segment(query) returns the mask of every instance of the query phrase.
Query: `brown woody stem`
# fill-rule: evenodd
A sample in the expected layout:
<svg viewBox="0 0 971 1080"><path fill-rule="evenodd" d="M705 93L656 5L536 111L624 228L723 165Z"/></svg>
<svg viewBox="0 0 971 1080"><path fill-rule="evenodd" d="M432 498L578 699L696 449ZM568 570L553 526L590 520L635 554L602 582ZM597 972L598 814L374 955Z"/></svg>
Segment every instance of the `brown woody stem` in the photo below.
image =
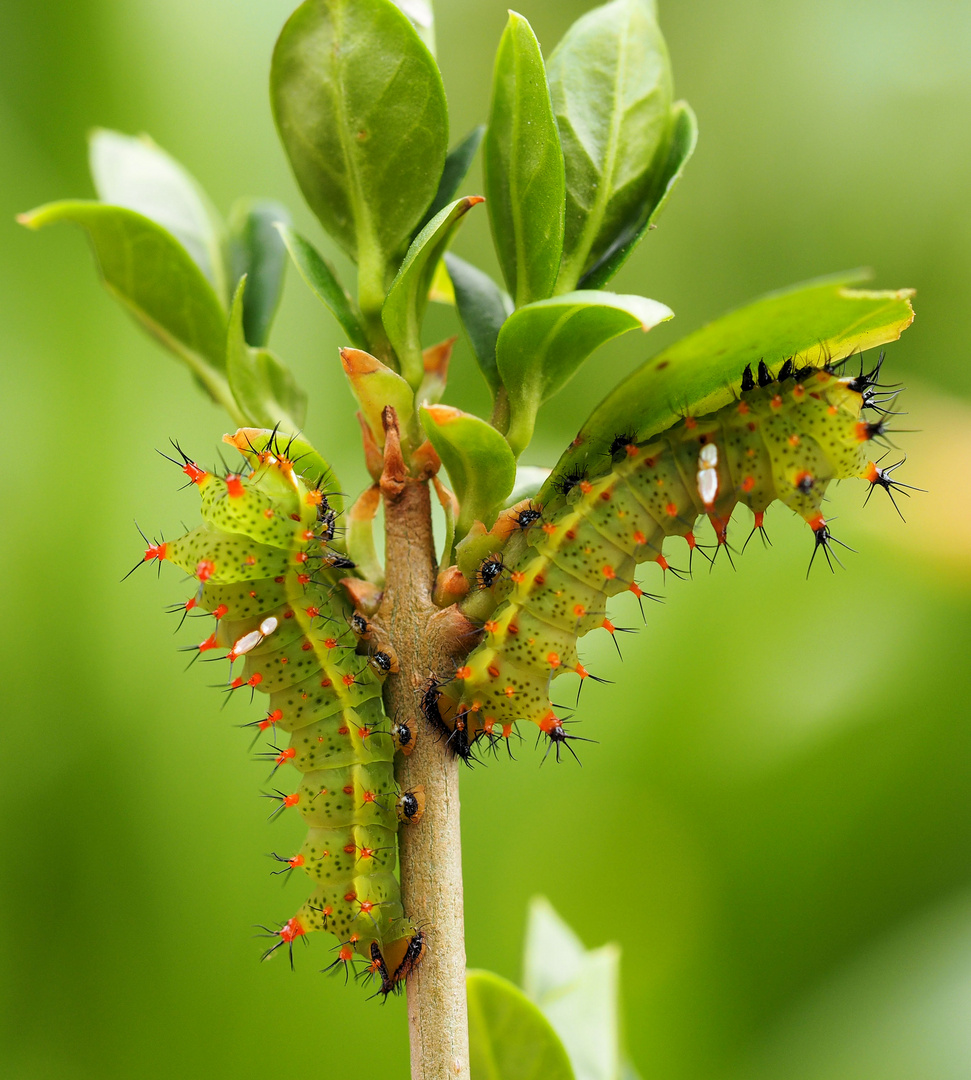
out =
<svg viewBox="0 0 971 1080"><path fill-rule="evenodd" d="M451 671L455 665L457 608L440 609L431 601L437 575L428 481L409 477L402 459L394 410L385 409L386 447L380 486L384 498L386 531L385 590L375 621L377 631L391 643L401 670L386 681L385 702L389 717L409 718L418 736L413 754L401 759L396 776L403 791L424 785L427 806L420 823L403 825L400 831L400 864L404 911L425 934L426 950L422 961L407 981L412 1080L469 1080L469 1066L458 762L421 716L420 697L432 674Z"/></svg>

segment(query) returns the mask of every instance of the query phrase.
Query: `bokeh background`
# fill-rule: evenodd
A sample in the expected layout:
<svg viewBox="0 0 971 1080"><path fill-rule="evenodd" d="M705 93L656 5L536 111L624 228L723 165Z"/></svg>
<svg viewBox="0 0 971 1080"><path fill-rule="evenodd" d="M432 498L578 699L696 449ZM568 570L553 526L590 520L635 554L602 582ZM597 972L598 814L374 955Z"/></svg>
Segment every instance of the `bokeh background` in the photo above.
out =
<svg viewBox="0 0 971 1080"><path fill-rule="evenodd" d="M678 88L700 117L700 145L674 198L615 286L668 302L678 318L650 336L609 345L547 411L528 460L550 465L595 400L651 351L747 298L804 278L869 263L880 287L916 286L917 321L887 360L888 376L907 382L904 479L931 491L910 501L904 526L879 497L862 511L863 486L846 484L835 499L847 571L804 578L812 540L783 510L769 514L774 547L668 585L644 632L625 641L623 666L605 641L586 641L587 665L617 684L584 690L584 766L540 764L529 738L518 757L463 776L468 961L518 979L527 899L544 892L590 945L621 941L628 1047L644 1080L948 1080L971 1076L971 406L967 324L971 278L971 7L966 0L701 0L661 2ZM141 554L134 523L171 534L197 510L155 450L174 435L198 457L211 460L227 422L100 289L82 235L67 228L30 235L12 215L52 198L89 195L84 134L95 124L149 133L193 171L224 212L238 194L280 197L302 229L335 254L301 203L274 133L265 92L270 48L294 0L4 0L0 7L0 401L2 405L2 835L0 839L0 1073L25 1080L137 1077L406 1077L406 1012L400 1000L383 1007L317 973L329 959L322 941L299 953L296 975L282 961L260 966L251 924L287 918L303 888L269 876L268 851L288 851L302 831L295 820L268 824L258 792L267 770L248 761L244 704L220 712L213 669L185 673L164 605L184 598L175 574L120 577ZM313 395L308 430L353 492L365 484L349 394L339 376L337 327L292 273L272 342ZM440 0L437 39L457 138L486 115L493 52L505 19L505 0ZM547 54L587 0L523 0ZM484 409L485 388L462 341L447 401ZM485 213L466 223L456 250L492 267ZM451 312L436 308L428 323L428 342L454 332Z"/></svg>

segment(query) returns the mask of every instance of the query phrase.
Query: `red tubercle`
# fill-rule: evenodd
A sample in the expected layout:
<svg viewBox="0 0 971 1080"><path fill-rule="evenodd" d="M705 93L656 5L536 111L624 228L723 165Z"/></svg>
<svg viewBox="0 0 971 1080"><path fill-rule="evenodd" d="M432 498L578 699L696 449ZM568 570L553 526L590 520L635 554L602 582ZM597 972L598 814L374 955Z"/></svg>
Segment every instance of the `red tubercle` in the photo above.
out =
<svg viewBox="0 0 971 1080"><path fill-rule="evenodd" d="M605 618L601 623L601 627L608 631L612 636L615 632L615 626L611 623L609 619Z"/></svg>
<svg viewBox="0 0 971 1080"><path fill-rule="evenodd" d="M553 730L562 728L562 721L550 709L539 722L539 727L544 733L548 734Z"/></svg>
<svg viewBox="0 0 971 1080"><path fill-rule="evenodd" d="M239 474L228 474L225 479L228 495L232 498L242 498L245 494L245 487Z"/></svg>
<svg viewBox="0 0 971 1080"><path fill-rule="evenodd" d="M573 671L578 675L581 680L586 678L589 674L588 672L582 664L578 662Z"/></svg>
<svg viewBox="0 0 971 1080"><path fill-rule="evenodd" d="M491 664L487 670L490 678L495 679L499 677L500 671L499 667L495 664Z"/></svg>
<svg viewBox="0 0 971 1080"><path fill-rule="evenodd" d="M364 791L362 794L362 803L366 804L369 803L376 803L376 796L374 792L370 791Z"/></svg>
<svg viewBox="0 0 971 1080"><path fill-rule="evenodd" d="M688 429L694 429L697 425L697 421L694 417L690 416L686 416L684 422L685 427Z"/></svg>
<svg viewBox="0 0 971 1080"><path fill-rule="evenodd" d="M668 562L662 554L659 554L655 560L656 562L662 570L667 570L669 566Z"/></svg>
<svg viewBox="0 0 971 1080"><path fill-rule="evenodd" d="M308 553L304 552L299 552L294 555L294 561L299 564L305 564L309 557Z"/></svg>
<svg viewBox="0 0 971 1080"><path fill-rule="evenodd" d="M212 613L213 617L217 620L222 619L228 612L228 606L224 604L220 604Z"/></svg>
<svg viewBox="0 0 971 1080"><path fill-rule="evenodd" d="M199 644L198 648L199 652L205 652L219 647L216 638L215 634L211 634L207 639Z"/></svg>
<svg viewBox="0 0 971 1080"><path fill-rule="evenodd" d="M344 736L349 735L350 729L346 724L338 728L337 731L338 734Z"/></svg>
<svg viewBox="0 0 971 1080"><path fill-rule="evenodd" d="M283 807L289 808L298 804L300 800L300 795L298 791L285 796L283 799Z"/></svg>
<svg viewBox="0 0 971 1080"><path fill-rule="evenodd" d="M297 938L305 934L306 930L297 918L293 917L280 929L279 934L284 943L290 943Z"/></svg>
<svg viewBox="0 0 971 1080"><path fill-rule="evenodd" d="M641 545L645 544L647 540L646 536L643 532L639 530L635 530L633 534L633 539L636 544Z"/></svg>
<svg viewBox="0 0 971 1080"><path fill-rule="evenodd" d="M666 514L670 517L676 517L678 514L678 508L676 504L672 502L668 502L665 507Z"/></svg>
<svg viewBox="0 0 971 1080"><path fill-rule="evenodd" d="M592 489L592 484L588 481L584 479L579 481L578 486L580 490L583 494L589 494Z"/></svg>
<svg viewBox="0 0 971 1080"><path fill-rule="evenodd" d="M354 791L353 785L345 785L342 792L346 795L352 795Z"/></svg>
<svg viewBox="0 0 971 1080"><path fill-rule="evenodd" d="M472 674L471 668L467 665L463 665L458 668L455 673L455 678L461 680L466 680L470 678Z"/></svg>
<svg viewBox="0 0 971 1080"><path fill-rule="evenodd" d="M319 617L320 613L320 609L315 606L311 606L305 609L306 615L311 619Z"/></svg>
<svg viewBox="0 0 971 1080"><path fill-rule="evenodd" d="M697 542L695 537L693 531L689 531L684 537L688 545L689 549L693 550L697 547Z"/></svg>
<svg viewBox="0 0 971 1080"><path fill-rule="evenodd" d="M268 507L263 510L263 515L267 520L271 520L275 515L274 509Z"/></svg>
<svg viewBox="0 0 971 1080"><path fill-rule="evenodd" d="M206 582L210 580L215 572L215 566L213 562L204 559L199 561L196 565L195 571L195 575L200 582Z"/></svg>
<svg viewBox="0 0 971 1080"><path fill-rule="evenodd" d="M763 526L765 513L764 511L760 511L754 513L754 524L756 529L761 529Z"/></svg>
<svg viewBox="0 0 971 1080"><path fill-rule="evenodd" d="M644 594L643 591L636 582L632 582L628 587L628 591L632 592L639 600Z"/></svg>
<svg viewBox="0 0 971 1080"><path fill-rule="evenodd" d="M777 410L781 408L783 404L782 397L777 394L770 401L770 407L775 410Z"/></svg>
<svg viewBox="0 0 971 1080"><path fill-rule="evenodd" d="M353 686L355 682L355 678L352 673L348 673L341 677L343 684L347 687Z"/></svg>
<svg viewBox="0 0 971 1080"><path fill-rule="evenodd" d="M209 475L207 471L201 468L195 463L190 461L185 463L182 470L185 475L189 478L191 482L198 485L202 483Z"/></svg>
<svg viewBox="0 0 971 1080"><path fill-rule="evenodd" d="M605 565L600 569L605 579L612 580L616 578L616 572L614 568L608 565Z"/></svg>
<svg viewBox="0 0 971 1080"><path fill-rule="evenodd" d="M625 451L628 457L632 458L637 456L639 452L639 448L635 444L629 443L625 446Z"/></svg>
<svg viewBox="0 0 971 1080"><path fill-rule="evenodd" d="M750 493L754 489L756 482L753 476L749 475L744 478L741 486L743 491L746 493Z"/></svg>
<svg viewBox="0 0 971 1080"><path fill-rule="evenodd" d="M263 680L263 675L257 672L252 675L247 679L246 684L252 688L258 687Z"/></svg>
<svg viewBox="0 0 971 1080"><path fill-rule="evenodd" d="M573 608L573 614L578 618L583 618L586 614L586 608L580 604L576 604Z"/></svg>
<svg viewBox="0 0 971 1080"><path fill-rule="evenodd" d="M237 676L231 681L230 685L230 689L236 689L241 687L244 685L244 681L241 676Z"/></svg>
<svg viewBox="0 0 971 1080"><path fill-rule="evenodd" d="M502 725L502 731L501 733L503 738L508 739L511 737L513 726L512 722L507 722Z"/></svg>
<svg viewBox="0 0 971 1080"><path fill-rule="evenodd" d="M820 513L818 513L811 518L807 519L807 523L814 532L818 532L826 527L825 517Z"/></svg>
<svg viewBox="0 0 971 1080"><path fill-rule="evenodd" d="M874 462L870 461L867 466L866 472L863 474L863 478L873 484L878 482L882 475L881 471Z"/></svg>
<svg viewBox="0 0 971 1080"><path fill-rule="evenodd" d="M154 559L161 561L167 559L167 549L168 545L165 541L158 544L149 546L146 550L144 556L143 561L150 561Z"/></svg>
<svg viewBox="0 0 971 1080"><path fill-rule="evenodd" d="M498 623L494 620L487 620L484 624L484 628L486 632L491 634L495 634L498 628Z"/></svg>
<svg viewBox="0 0 971 1080"><path fill-rule="evenodd" d="M281 765L295 758L296 754L296 750L292 747L288 747L282 751L275 759L276 765Z"/></svg>
<svg viewBox="0 0 971 1080"><path fill-rule="evenodd" d="M249 554L243 558L244 565L249 566L255 566L257 561L255 555Z"/></svg>
<svg viewBox="0 0 971 1080"><path fill-rule="evenodd" d="M354 955L352 947L349 945L342 945L338 954L338 960L346 963L351 961Z"/></svg>
<svg viewBox="0 0 971 1080"><path fill-rule="evenodd" d="M744 415L748 414L750 410L748 404L743 401L738 403L737 411L740 415Z"/></svg>
<svg viewBox="0 0 971 1080"><path fill-rule="evenodd" d="M299 535L300 539L306 542L308 542L314 539L314 533L312 529L304 529Z"/></svg>
<svg viewBox="0 0 971 1080"><path fill-rule="evenodd" d="M362 914L369 915L374 909L378 905L371 901L367 900L358 901L359 906Z"/></svg>
<svg viewBox="0 0 971 1080"><path fill-rule="evenodd" d="M305 497L305 500L308 506L317 507L323 504L323 494L318 488L311 491L308 491Z"/></svg>
<svg viewBox="0 0 971 1080"><path fill-rule="evenodd" d="M306 586L310 581L310 576L306 574L297 574L297 582L302 586Z"/></svg>
<svg viewBox="0 0 971 1080"><path fill-rule="evenodd" d="M555 652L548 653L546 658L547 662L551 668L558 668L561 664L561 660L559 654Z"/></svg>

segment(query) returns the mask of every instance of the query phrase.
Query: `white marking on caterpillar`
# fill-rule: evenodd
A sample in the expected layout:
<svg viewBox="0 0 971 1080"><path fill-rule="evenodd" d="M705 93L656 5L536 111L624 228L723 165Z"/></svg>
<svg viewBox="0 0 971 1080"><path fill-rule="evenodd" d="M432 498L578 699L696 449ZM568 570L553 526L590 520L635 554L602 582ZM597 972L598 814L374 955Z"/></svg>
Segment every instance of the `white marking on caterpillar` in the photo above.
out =
<svg viewBox="0 0 971 1080"><path fill-rule="evenodd" d="M706 443L701 450L698 461L697 484L698 491L703 503L707 508L712 506L717 496L719 483L717 470L718 456L717 446L713 443Z"/></svg>
<svg viewBox="0 0 971 1080"><path fill-rule="evenodd" d="M259 645L264 639L275 631L279 625L278 620L275 616L270 616L262 621L258 629L249 632L235 642L228 654L228 659L232 662L240 656L247 654Z"/></svg>

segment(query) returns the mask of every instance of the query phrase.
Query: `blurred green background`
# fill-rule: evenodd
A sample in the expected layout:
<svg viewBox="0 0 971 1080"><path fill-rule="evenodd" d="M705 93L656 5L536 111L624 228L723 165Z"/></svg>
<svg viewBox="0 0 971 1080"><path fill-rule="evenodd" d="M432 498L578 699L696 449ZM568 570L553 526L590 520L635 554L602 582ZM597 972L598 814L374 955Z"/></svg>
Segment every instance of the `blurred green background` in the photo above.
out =
<svg viewBox="0 0 971 1080"><path fill-rule="evenodd" d="M463 776L468 962L518 979L527 899L544 892L590 945L620 940L630 1052L645 1080L947 1080L971 1076L971 409L966 327L971 281L971 6L964 0L661 1L678 89L699 114L700 146L661 222L614 283L672 305L675 323L604 350L548 410L528 460L551 464L594 401L650 351L761 292L819 274L869 263L880 287L916 286L917 323L891 352L886 371L909 384L905 480L932 491L910 501L906 526L877 497L863 512L861 485L844 485L835 500L848 571L804 580L811 538L781 510L769 515L774 547L664 587L667 604L650 608L648 630L626 641L623 667L606 641L585 641L585 663L617 684L584 691L584 767L540 765L529 735L518 757ZM268 823L259 790L267 768L249 763L243 702L220 712L214 669L184 668L164 605L184 598L175 574L142 572L118 584L142 550L132 522L172 535L197 509L155 450L171 436L208 461L227 425L100 288L82 235L66 228L32 235L12 223L15 212L67 195L89 196L84 135L94 124L149 133L194 172L224 212L238 194L281 197L301 227L334 254L300 201L274 134L265 92L270 48L294 0L4 0L0 7L0 271L3 360L3 687L0 1074L18 1078L352 1076L397 1079L408 1075L404 1002L383 1007L317 973L330 957L316 939L291 974L284 960L261 966L251 926L291 915L304 886L269 877L268 851L290 851L301 831L296 820ZM272 343L312 393L308 430L353 492L365 484L350 396L339 374L336 326L292 273ZM438 52L451 102L454 140L485 117L493 51L506 17L503 0L441 0ZM529 0L524 9L548 53L587 0ZM481 410L486 392L463 341L455 358L449 403ZM492 267L485 213L466 224L456 250ZM452 312L434 309L427 341L455 332Z"/></svg>

